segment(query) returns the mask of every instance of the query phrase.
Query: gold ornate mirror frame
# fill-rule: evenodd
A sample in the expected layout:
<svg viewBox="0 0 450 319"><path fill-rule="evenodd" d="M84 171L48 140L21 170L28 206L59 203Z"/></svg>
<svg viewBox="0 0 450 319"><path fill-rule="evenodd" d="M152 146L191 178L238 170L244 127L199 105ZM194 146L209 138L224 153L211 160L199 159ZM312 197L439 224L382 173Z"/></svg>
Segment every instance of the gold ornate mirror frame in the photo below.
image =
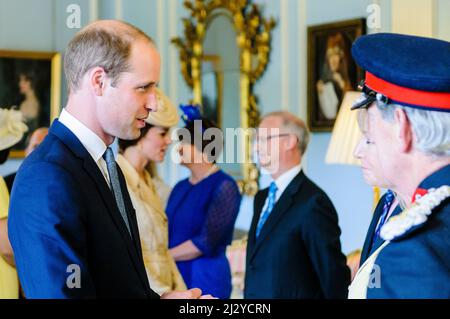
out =
<svg viewBox="0 0 450 319"><path fill-rule="evenodd" d="M243 179L237 182L242 194L254 195L258 189L258 171L252 161L250 128L256 127L259 119L256 97L253 93L253 86L265 71L269 61L271 33L276 24L273 18L267 19L262 16L260 7L249 0L186 0L183 5L190 11L190 18L183 18L184 30L184 38L174 38L172 41L179 50L182 74L187 84L193 91L193 98L192 103L202 105L202 96L201 75L203 55L203 42L206 34L207 24L214 10L219 9L227 10L231 14L236 32L236 39L240 54L240 113L241 128L248 134L244 138L244 161L241 165Z"/></svg>

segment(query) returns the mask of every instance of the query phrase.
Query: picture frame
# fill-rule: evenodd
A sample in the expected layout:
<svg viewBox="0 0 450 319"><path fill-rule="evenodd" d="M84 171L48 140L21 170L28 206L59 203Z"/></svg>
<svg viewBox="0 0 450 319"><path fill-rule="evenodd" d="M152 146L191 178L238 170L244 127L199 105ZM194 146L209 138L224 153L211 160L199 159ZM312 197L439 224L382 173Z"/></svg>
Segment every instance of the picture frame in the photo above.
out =
<svg viewBox="0 0 450 319"><path fill-rule="evenodd" d="M10 158L23 158L25 155L25 149L28 137L32 134L34 130L40 127L49 127L54 118L59 116L60 111L61 93L61 55L56 52L42 52L14 51L0 50L0 108L17 109L23 113L24 121L29 128L20 142L11 149Z"/></svg>
<svg viewBox="0 0 450 319"><path fill-rule="evenodd" d="M333 127L341 104L346 91L357 89L358 84L363 77L363 73L352 58L351 51L352 43L360 36L366 33L366 22L365 18L355 19L318 25L308 27L307 35L308 39L308 79L307 92L308 100L307 104L308 114L308 125L312 132L330 132Z"/></svg>

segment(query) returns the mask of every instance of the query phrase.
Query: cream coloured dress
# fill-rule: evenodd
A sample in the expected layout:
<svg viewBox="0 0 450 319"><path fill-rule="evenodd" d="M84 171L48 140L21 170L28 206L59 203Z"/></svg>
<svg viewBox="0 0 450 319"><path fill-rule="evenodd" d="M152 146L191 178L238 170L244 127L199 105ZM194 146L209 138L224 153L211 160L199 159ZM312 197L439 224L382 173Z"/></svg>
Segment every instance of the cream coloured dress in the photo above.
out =
<svg viewBox="0 0 450 319"><path fill-rule="evenodd" d="M0 255L0 299L18 299L19 295L19 283L17 273L15 268L11 266ZM2 176L0 176L0 219L8 218L9 196L7 187Z"/></svg>
<svg viewBox="0 0 450 319"><path fill-rule="evenodd" d="M354 279L349 287L348 299L367 299L367 291L369 283L373 268L374 268L375 262L379 254L389 243L389 241L385 241L375 252L373 252L361 266L356 274Z"/></svg>
<svg viewBox="0 0 450 319"><path fill-rule="evenodd" d="M178 290L185 290L186 286L178 269L174 260L170 254L168 248L168 221L161 200L158 195L150 175L145 171L145 179L141 178L135 169L123 155L119 154L117 158L118 163L125 176L129 193L136 213L143 255L144 262L147 275L151 288L160 295L167 291Z"/></svg>

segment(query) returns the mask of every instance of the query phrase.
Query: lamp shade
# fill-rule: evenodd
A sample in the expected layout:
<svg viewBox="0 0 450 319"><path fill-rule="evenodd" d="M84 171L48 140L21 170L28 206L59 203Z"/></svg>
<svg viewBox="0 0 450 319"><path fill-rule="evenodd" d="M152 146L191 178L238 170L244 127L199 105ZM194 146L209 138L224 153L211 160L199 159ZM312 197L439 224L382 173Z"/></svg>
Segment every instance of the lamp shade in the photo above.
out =
<svg viewBox="0 0 450 319"><path fill-rule="evenodd" d="M351 111L351 107L355 100L360 96L361 92L351 91L346 92L334 125L331 138L327 152L325 162L329 164L337 164L360 165L360 161L352 155L357 144L360 140L361 134L357 119L358 111Z"/></svg>

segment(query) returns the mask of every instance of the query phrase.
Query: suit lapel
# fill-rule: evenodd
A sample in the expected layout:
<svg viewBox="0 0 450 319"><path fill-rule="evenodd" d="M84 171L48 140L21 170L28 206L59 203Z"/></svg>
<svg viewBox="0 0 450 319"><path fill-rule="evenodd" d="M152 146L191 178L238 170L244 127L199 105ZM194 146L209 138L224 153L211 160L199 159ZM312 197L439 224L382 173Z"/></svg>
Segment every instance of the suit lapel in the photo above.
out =
<svg viewBox="0 0 450 319"><path fill-rule="evenodd" d="M124 197L124 201L126 209L134 244L135 252L137 252L137 262L135 259L133 260L137 271L140 275L142 281L144 285L147 289L151 289L145 269L144 264L140 239L136 214L127 189L126 182L125 178L119 166L117 166L120 184L122 189L122 193ZM122 220L123 227L129 239L129 235L125 225ZM117 212L120 213L118 210L117 208Z"/></svg>
<svg viewBox="0 0 450 319"><path fill-rule="evenodd" d="M384 200L386 195L382 196L377 205L373 214L373 216L368 230L366 236L361 254L360 262L360 266L362 265L369 256L369 253L371 249L373 237L375 230L376 225L377 225L382 213L382 211Z"/></svg>
<svg viewBox="0 0 450 319"><path fill-rule="evenodd" d="M143 268L142 254L140 249L139 236L135 214L129 214L133 211L126 186L122 173L118 167L120 182L132 233L133 238L131 238L124 221L116 204L115 199L102 173L93 159L75 135L67 128L56 119L49 131L59 138L76 156L83 160L83 168L94 182L108 212L122 237L137 271L140 275L145 287L149 287L148 280L146 274L141 272Z"/></svg>
<svg viewBox="0 0 450 319"><path fill-rule="evenodd" d="M379 236L378 236L369 253L368 257L380 247L384 242L384 240ZM398 204L387 221L386 219L385 225L389 220L389 219L401 213L402 211L402 210ZM376 225L378 222L377 220L377 222Z"/></svg>
<svg viewBox="0 0 450 319"><path fill-rule="evenodd" d="M126 184L125 178L119 166L117 166L118 175L123 197L124 202L128 219L130 224L130 230L132 235L133 243L139 255L141 256L141 249L140 242L139 237L140 239L138 228L137 221L134 208L130 198ZM117 220L121 222L123 236L127 236L128 239L130 236L117 207L117 205L113 205L116 210L117 214L115 216Z"/></svg>
<svg viewBox="0 0 450 319"><path fill-rule="evenodd" d="M125 224L116 204L115 199L103 176L98 167L95 163L92 158L84 158L84 168L91 178L95 183L99 192L108 211L115 224L122 236L128 243L131 239Z"/></svg>
<svg viewBox="0 0 450 319"><path fill-rule="evenodd" d="M253 250L249 259L252 260L259 248L266 239L271 232L280 221L285 214L291 206L293 201L293 196L298 192L301 185L306 178L303 172L302 171L293 179L285 190L282 195L276 203L273 209L262 228L259 236L256 240L254 232L252 235L255 241ZM260 204L259 212L257 216L255 216L252 227L256 228L262 208L264 204L265 198L267 198L267 193L262 201L262 205Z"/></svg>

